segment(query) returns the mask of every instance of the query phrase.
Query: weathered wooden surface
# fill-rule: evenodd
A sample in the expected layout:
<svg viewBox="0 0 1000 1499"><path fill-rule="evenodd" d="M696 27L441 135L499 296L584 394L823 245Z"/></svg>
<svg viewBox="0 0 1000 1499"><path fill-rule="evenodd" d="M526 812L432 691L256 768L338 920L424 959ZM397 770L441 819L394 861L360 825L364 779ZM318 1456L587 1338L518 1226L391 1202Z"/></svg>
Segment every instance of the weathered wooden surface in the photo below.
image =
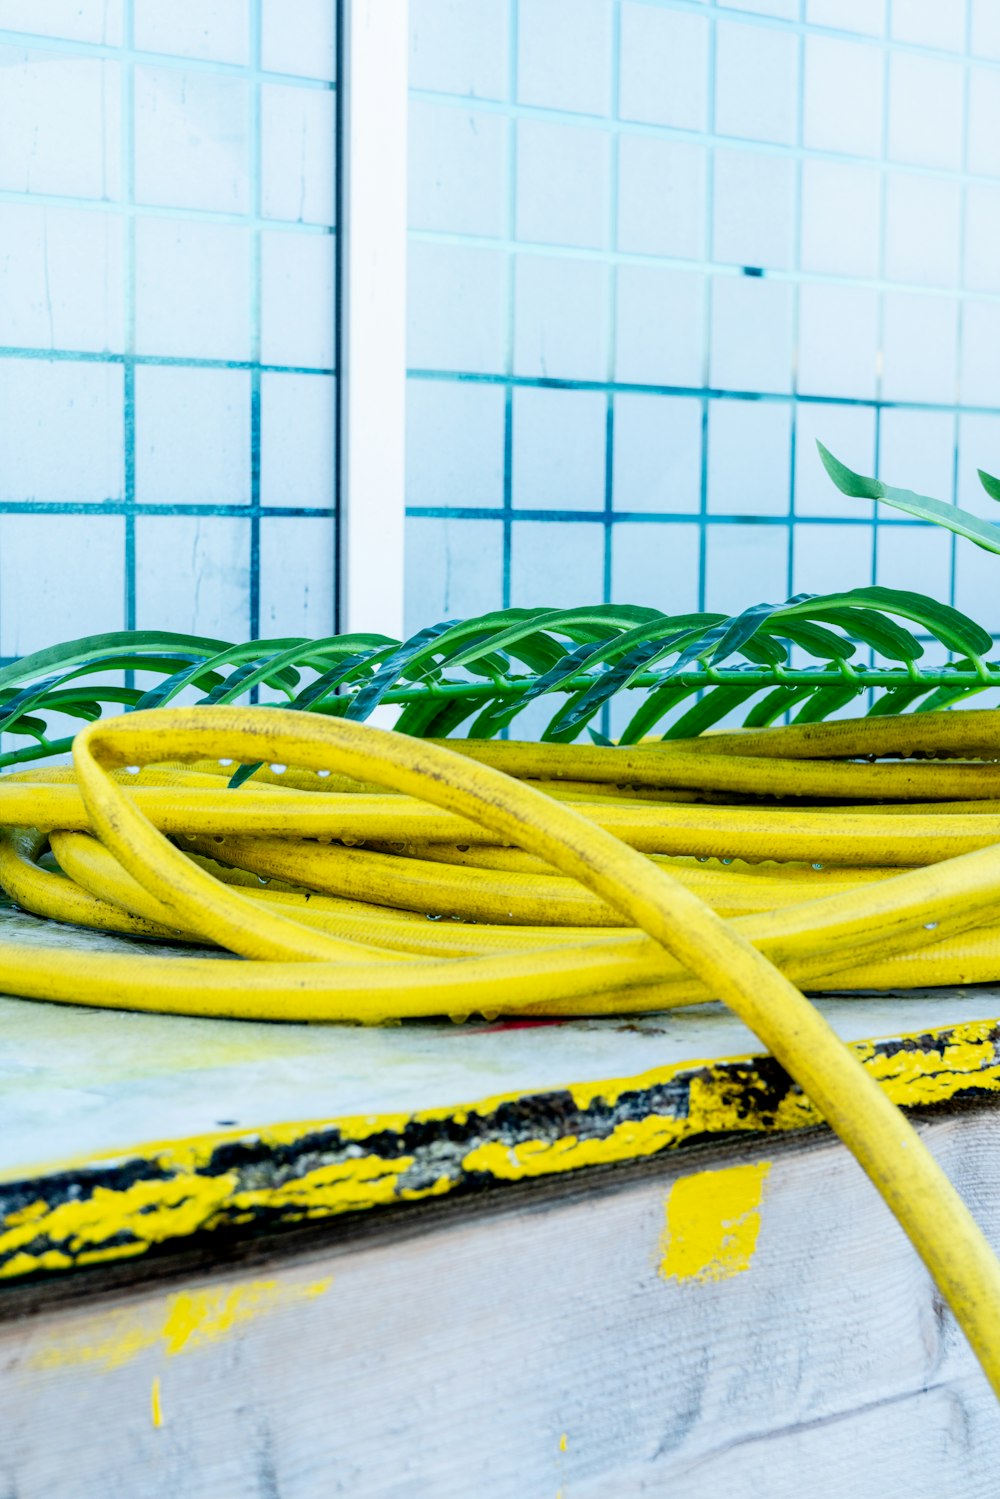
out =
<svg viewBox="0 0 1000 1499"><path fill-rule="evenodd" d="M302 1499L557 1499L629 1499L639 1495L747 1499L996 1499L1000 1418L982 1377L906 1242L853 1162L824 1134L680 1152L645 1164L396 1213L372 1214L325 1229L323 1247L240 1268L196 1273L80 1304L43 1305L0 1326L0 1494L21 1499L102 1499L109 1494L156 1499ZM985 1105L923 1124L925 1137L1000 1245L999 1118ZM12 1286L0 1300L10 1317L32 1293Z"/></svg>
<svg viewBox="0 0 1000 1499"><path fill-rule="evenodd" d="M539 1026L422 1024L376 1029L202 1021L0 999L0 1283L143 1254L214 1228L249 1234L279 1223L292 1223L649 1156L715 1135L791 1130L818 1123L808 1102L744 1027L715 1005L635 1019ZM894 998L823 999L820 1007L897 1102L914 1106L1000 1089L1000 988L983 987ZM0 911L0 930L40 945L87 938L9 911ZM110 937L92 937L90 945L128 946Z"/></svg>
<svg viewBox="0 0 1000 1499"><path fill-rule="evenodd" d="M1000 1418L984 1380L905 1240L853 1162L816 1124L808 1103L743 1028L714 1006L631 1021L524 1027L418 1025L380 1030L204 1022L0 1000L0 1499L91 1499L111 1493L154 1499L316 1499L338 1493L373 1499L625 1499L646 1493L698 1499L724 1486L737 1499L994 1499ZM825 998L822 1010L896 1101L915 1108L951 1102L921 1127L995 1243L1000 1246L1000 1110L1000 988L985 987L891 998ZM67 939L59 927L0 912L0 928L41 947Z"/></svg>

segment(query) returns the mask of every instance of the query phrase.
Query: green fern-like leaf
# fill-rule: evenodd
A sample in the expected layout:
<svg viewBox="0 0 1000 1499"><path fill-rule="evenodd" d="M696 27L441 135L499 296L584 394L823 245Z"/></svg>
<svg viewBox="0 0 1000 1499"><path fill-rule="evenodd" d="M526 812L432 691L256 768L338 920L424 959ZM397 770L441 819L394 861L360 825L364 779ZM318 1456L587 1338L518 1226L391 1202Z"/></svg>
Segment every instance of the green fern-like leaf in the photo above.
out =
<svg viewBox="0 0 1000 1499"><path fill-rule="evenodd" d="M175 701L238 702L257 694L267 704L364 720L378 708L395 707L399 731L422 736L525 734L518 719L548 698L543 737L558 740L608 735L604 714L612 711L613 737L629 744L650 735L696 734L735 717L751 727L772 723L789 714L810 722L857 702L859 712L883 713L960 706L1000 681L990 633L961 612L921 594L882 588L863 588L826 595L799 595L780 604L760 604L731 616L705 612L672 616L653 610L599 605L570 610L512 609L430 626L404 642L372 634L235 643L163 632L121 632L66 642L0 670L0 724L6 733L0 767L28 763L69 750L71 722ZM950 664L928 667L921 664L927 644L955 657Z"/></svg>

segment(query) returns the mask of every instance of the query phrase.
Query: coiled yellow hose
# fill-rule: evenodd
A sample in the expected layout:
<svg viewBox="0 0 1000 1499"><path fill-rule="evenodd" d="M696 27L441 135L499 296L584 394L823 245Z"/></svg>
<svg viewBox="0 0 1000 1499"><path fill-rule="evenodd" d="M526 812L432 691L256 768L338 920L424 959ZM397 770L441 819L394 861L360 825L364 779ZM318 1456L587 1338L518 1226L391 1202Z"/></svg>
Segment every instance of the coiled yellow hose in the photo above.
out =
<svg viewBox="0 0 1000 1499"><path fill-rule="evenodd" d="M799 1084L868 1173L916 1247L1000 1395L1000 1267L968 1211L912 1128L796 987L840 988L1000 976L1000 813L1000 714L968 712L709 736L693 744L607 748L423 742L353 723L278 710L205 707L144 712L92 724L76 738L72 770L31 772L0 780L0 885L24 908L90 927L225 948L238 959L53 951L0 941L0 985L26 997L189 1013L277 1019L373 1021L443 1013L602 1013L721 999L740 1017ZM236 792L219 780L233 761L270 764ZM856 756L901 756L901 764L859 763ZM59 870L39 863L48 845Z"/></svg>

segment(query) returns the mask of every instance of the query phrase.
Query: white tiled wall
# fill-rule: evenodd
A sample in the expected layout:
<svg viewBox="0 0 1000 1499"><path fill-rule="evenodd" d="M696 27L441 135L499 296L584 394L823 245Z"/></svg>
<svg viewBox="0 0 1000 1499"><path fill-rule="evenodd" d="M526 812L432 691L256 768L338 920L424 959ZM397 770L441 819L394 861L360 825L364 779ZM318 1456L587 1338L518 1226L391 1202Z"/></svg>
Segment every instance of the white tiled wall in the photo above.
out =
<svg viewBox="0 0 1000 1499"><path fill-rule="evenodd" d="M329 634L334 626L335 401L335 0L0 0L0 658L96 630L133 626L190 630L241 640L253 632Z"/></svg>
<svg viewBox="0 0 1000 1499"><path fill-rule="evenodd" d="M409 621L416 626L474 607L612 599L733 610L761 599L873 581L934 591L973 611L1000 634L999 564L948 537L836 494L817 461L817 438L861 470L953 500L1000 520L974 479L976 465L1000 470L1000 5L994 0L469 0L411 0L410 351L408 454Z"/></svg>

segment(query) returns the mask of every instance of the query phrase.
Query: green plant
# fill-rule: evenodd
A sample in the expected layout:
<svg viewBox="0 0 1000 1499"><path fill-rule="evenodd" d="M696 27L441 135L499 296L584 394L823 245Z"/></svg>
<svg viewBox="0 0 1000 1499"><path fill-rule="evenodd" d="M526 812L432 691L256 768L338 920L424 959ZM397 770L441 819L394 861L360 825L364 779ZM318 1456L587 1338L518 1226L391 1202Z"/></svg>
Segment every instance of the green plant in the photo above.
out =
<svg viewBox="0 0 1000 1499"><path fill-rule="evenodd" d="M827 472L839 490L848 497L881 501L918 519L947 529L988 551L1000 553L1000 525L982 519L961 508L912 491L892 486L876 478L860 475L839 461L822 443L817 443L819 453ZM1000 480L979 468L978 476L985 492L993 501L1000 501Z"/></svg>
<svg viewBox="0 0 1000 1499"><path fill-rule="evenodd" d="M956 610L919 595L879 587L823 596L799 596L779 606L759 605L736 616L704 613L669 616L652 609L600 605L572 610L509 610L427 628L405 642L369 635L231 643L163 632L118 632L76 640L26 657L0 670L0 729L31 742L0 754L0 765L14 765L66 751L73 736L59 737L57 715L90 722L110 710L160 706L176 700L218 703L245 701L256 688L268 702L363 721L382 703L400 706L400 730L423 737L445 737L461 729L471 736L493 737L537 699L554 693L559 700L542 738L566 741L594 723L611 700L621 698L633 709L621 737L631 743L669 724L668 738L697 734L743 706L746 724L761 727L791 712L797 722L816 721L871 690L874 714L945 706L1000 683L1000 665L985 659L993 641L986 631ZM903 619L956 655L954 663L929 668L918 665L925 648ZM791 645L813 658L814 665L788 666ZM874 652L876 665L853 662L860 647ZM106 680L126 671L140 681L133 687Z"/></svg>
<svg viewBox="0 0 1000 1499"><path fill-rule="evenodd" d="M198 636L151 631L111 632L58 645L0 668L0 730L29 742L0 753L0 767L20 764L67 751L73 736L60 731L60 716L89 722L105 713L183 701L233 703L257 698L302 710L364 721L380 705L399 706L398 729L419 737L492 737L516 724L522 711L542 697L555 699L543 740L569 741L586 728L601 743L605 709L614 701L627 709L618 738L628 743L658 732L669 738L696 735L738 711L748 727L766 726L790 715L794 722L820 721L853 701L872 715L945 708L1000 685L1000 662L988 659L994 645L989 632L956 609L923 595L878 586L825 595L802 594L776 606L762 603L733 616L709 612L669 615L651 608L604 604L564 610L512 609L431 625L404 642L374 634L232 643ZM880 500L1000 553L1000 527L948 505L852 472L820 445L821 458L835 483L847 496ZM943 665L920 665L928 640L943 648L953 659ZM980 474L988 494L1000 499L1000 480Z"/></svg>

